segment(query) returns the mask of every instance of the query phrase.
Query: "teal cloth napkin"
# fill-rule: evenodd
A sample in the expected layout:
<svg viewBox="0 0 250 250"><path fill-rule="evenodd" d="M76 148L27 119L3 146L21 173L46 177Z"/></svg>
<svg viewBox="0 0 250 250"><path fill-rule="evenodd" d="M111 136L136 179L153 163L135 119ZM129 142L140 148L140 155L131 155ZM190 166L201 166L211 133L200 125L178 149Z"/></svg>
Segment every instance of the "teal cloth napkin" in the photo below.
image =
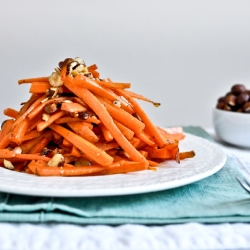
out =
<svg viewBox="0 0 250 250"><path fill-rule="evenodd" d="M149 224L162 224L192 222L212 223L233 222L250 222L250 196L236 181L235 177L240 174L237 168L238 161L234 158L228 157L226 164L221 170L212 176L194 183L182 187L158 192L134 195L106 197L68 198L59 198L37 197L0 193L0 221L5 222L53 222L70 223L93 224L122 224L126 223ZM202 129L198 127L186 127L184 131L212 140L212 138Z"/></svg>

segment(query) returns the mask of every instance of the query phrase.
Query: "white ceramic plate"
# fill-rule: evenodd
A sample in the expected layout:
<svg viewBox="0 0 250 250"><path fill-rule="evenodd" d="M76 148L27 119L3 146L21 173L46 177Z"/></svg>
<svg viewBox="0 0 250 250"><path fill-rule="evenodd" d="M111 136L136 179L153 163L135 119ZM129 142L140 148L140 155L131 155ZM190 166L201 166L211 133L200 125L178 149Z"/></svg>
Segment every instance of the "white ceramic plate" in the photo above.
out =
<svg viewBox="0 0 250 250"><path fill-rule="evenodd" d="M186 138L180 142L180 151L187 151L194 150L196 154L194 158L182 160L180 164L173 161L162 162L156 171L142 171L124 174L104 176L84 177L42 177L11 171L4 168L0 168L0 191L18 194L38 196L63 197L78 197L101 196L123 195L144 193L158 191L178 187L198 181L212 175L221 169L224 165L226 161L226 155L216 144L212 143L207 140L190 134L186 134Z"/></svg>

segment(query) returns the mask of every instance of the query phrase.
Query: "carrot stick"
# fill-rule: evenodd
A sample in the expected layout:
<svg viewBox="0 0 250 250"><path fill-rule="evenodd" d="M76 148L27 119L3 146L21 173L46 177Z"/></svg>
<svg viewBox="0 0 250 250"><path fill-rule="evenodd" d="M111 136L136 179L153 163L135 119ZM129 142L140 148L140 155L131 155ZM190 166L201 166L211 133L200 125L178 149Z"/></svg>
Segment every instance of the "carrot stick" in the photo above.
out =
<svg viewBox="0 0 250 250"><path fill-rule="evenodd" d="M148 169L147 168L147 167L144 163L140 162L133 162L122 160L115 163L110 166L105 168L105 171L103 171L103 174L108 174L106 175L113 174L118 174L132 172L144 170Z"/></svg>
<svg viewBox="0 0 250 250"><path fill-rule="evenodd" d="M76 147L73 145L71 152L71 154L72 156L81 157L81 154L77 147Z"/></svg>
<svg viewBox="0 0 250 250"><path fill-rule="evenodd" d="M45 138L40 139L42 140L32 148L31 149L29 152L29 154L39 153L42 152L42 151L48 144L50 140L49 139L44 137Z"/></svg>
<svg viewBox="0 0 250 250"><path fill-rule="evenodd" d="M40 104L28 114L28 117L31 121L35 117L48 105L52 103L56 103L56 104L61 101L63 101L69 99L68 97L56 97L58 98L53 98L49 99L42 103L38 103Z"/></svg>
<svg viewBox="0 0 250 250"><path fill-rule="evenodd" d="M164 147L165 144L166 146L166 140L156 127L152 122L145 112L135 100L131 97L123 90L117 90L118 93L123 96L131 103L133 107L136 112L140 117L145 124L146 126L146 128L150 135L156 142L160 147Z"/></svg>
<svg viewBox="0 0 250 250"><path fill-rule="evenodd" d="M36 130L31 130L33 131L28 132L24 135L23 140L24 141L30 140L39 136L41 136L41 133Z"/></svg>
<svg viewBox="0 0 250 250"><path fill-rule="evenodd" d="M22 121L27 117L27 115L41 104L41 100L42 102L47 96L47 94L45 94L43 95L28 107L28 109L17 119L16 120L13 125L12 127L14 128L15 127Z"/></svg>
<svg viewBox="0 0 250 250"><path fill-rule="evenodd" d="M140 134L143 130L145 128L145 124L130 114L121 109L117 107L114 107L107 102L106 103L103 99L99 99L101 103L103 103L110 116L115 120L119 122L130 129L137 134Z"/></svg>
<svg viewBox="0 0 250 250"><path fill-rule="evenodd" d="M145 101L151 103L155 106L157 107L160 106L160 103L153 102L153 101L143 96L133 92L126 90L123 91L131 97L136 98L137 98L137 99Z"/></svg>
<svg viewBox="0 0 250 250"><path fill-rule="evenodd" d="M77 117L62 117L56 120L55 123L55 124L59 124L73 122L82 122L82 121L90 123L99 124L100 122L100 120L93 116L89 117L85 120L83 120Z"/></svg>
<svg viewBox="0 0 250 250"><path fill-rule="evenodd" d="M122 124L115 120L114 121L114 122L118 128L128 140L131 140L133 138L134 134L134 132Z"/></svg>
<svg viewBox="0 0 250 250"><path fill-rule="evenodd" d="M24 103L19 112L16 118L14 119L18 120L26 111L37 99L41 97L41 94L32 94L30 98L27 102Z"/></svg>
<svg viewBox="0 0 250 250"><path fill-rule="evenodd" d="M28 83L37 82L48 82L48 77L40 77L36 78L29 78L18 80L18 84Z"/></svg>
<svg viewBox="0 0 250 250"><path fill-rule="evenodd" d="M30 123L29 124L29 120L27 118L23 118L25 119L21 121L14 129L11 133L10 135L10 139L13 143L14 142L19 145L20 144L21 144L26 133Z"/></svg>
<svg viewBox="0 0 250 250"><path fill-rule="evenodd" d="M86 140L92 143L96 143L99 139L94 132L90 128L88 123L84 122L80 121L82 122L71 122L66 124L77 134Z"/></svg>
<svg viewBox="0 0 250 250"><path fill-rule="evenodd" d="M66 102L62 103L61 107L61 111L62 110L69 112L82 112L87 110L86 107L85 107L78 103L64 103Z"/></svg>
<svg viewBox="0 0 250 250"><path fill-rule="evenodd" d="M138 134L135 135L139 138L137 139L139 139L143 142L151 146L154 146L155 144L144 131L142 133Z"/></svg>
<svg viewBox="0 0 250 250"><path fill-rule="evenodd" d="M82 87L78 82L76 78L73 79L70 75L65 77L63 75L64 69L62 72L62 77L67 88L71 90L71 91L79 96L97 115L106 127L111 133L114 138L119 144L128 154L131 158L131 159L140 162L144 162L145 164L149 164L148 163L144 157L134 148L124 136L114 123L112 117L111 117L106 109L94 95L88 90Z"/></svg>
<svg viewBox="0 0 250 250"><path fill-rule="evenodd" d="M95 81L101 86L105 88L113 89L113 90L117 89L121 89L130 88L130 85L132 84L128 83L121 83L113 82L109 82L97 80Z"/></svg>
<svg viewBox="0 0 250 250"><path fill-rule="evenodd" d="M15 155L14 151L10 151L9 149L0 149L0 158L6 159L9 158L14 158L15 156Z"/></svg>
<svg viewBox="0 0 250 250"><path fill-rule="evenodd" d="M14 122L14 120L10 119L12 120L6 120L3 125L2 128L0 135L0 143L2 139L8 134L12 131L12 126Z"/></svg>
<svg viewBox="0 0 250 250"><path fill-rule="evenodd" d="M36 167L36 171L39 176L85 176L98 174L102 173L103 170L104 172L104 167L100 166L92 166L72 167L50 167L34 166Z"/></svg>
<svg viewBox="0 0 250 250"><path fill-rule="evenodd" d="M95 64L91 65L86 68L89 70L94 70L98 69L97 65Z"/></svg>
<svg viewBox="0 0 250 250"><path fill-rule="evenodd" d="M83 152L89 157L99 164L103 166L107 166L112 164L113 160L114 159L103 151L104 150L99 149L91 143L67 129L55 124L51 124L49 127L56 132L61 135L70 142L74 145L81 151Z"/></svg>
<svg viewBox="0 0 250 250"><path fill-rule="evenodd" d="M4 115L14 118L16 118L18 114L18 111L11 108L8 108L3 111Z"/></svg>
<svg viewBox="0 0 250 250"><path fill-rule="evenodd" d="M100 127L102 132L105 139L105 140L109 142L113 140L113 137L110 131L101 123L98 125Z"/></svg>
<svg viewBox="0 0 250 250"><path fill-rule="evenodd" d="M37 131L41 132L43 130L46 128L56 120L62 116L67 112L63 111L60 111L56 113L55 113L49 117L51 118L48 119L48 121L41 121L41 122L37 124Z"/></svg>
<svg viewBox="0 0 250 250"><path fill-rule="evenodd" d="M29 90L30 93L45 93L51 86L49 82L32 82L32 83Z"/></svg>
<svg viewBox="0 0 250 250"><path fill-rule="evenodd" d="M129 106L117 95L112 91L108 90L109 89L104 88L97 83L93 80L89 78L82 75L77 75L74 79L78 84L87 89L88 89L95 94L102 97L106 98L111 101L114 102L112 101L120 100L121 104L121 107L129 113L133 113L134 112L132 108L131 110L131 106ZM77 95L79 96L78 93Z"/></svg>

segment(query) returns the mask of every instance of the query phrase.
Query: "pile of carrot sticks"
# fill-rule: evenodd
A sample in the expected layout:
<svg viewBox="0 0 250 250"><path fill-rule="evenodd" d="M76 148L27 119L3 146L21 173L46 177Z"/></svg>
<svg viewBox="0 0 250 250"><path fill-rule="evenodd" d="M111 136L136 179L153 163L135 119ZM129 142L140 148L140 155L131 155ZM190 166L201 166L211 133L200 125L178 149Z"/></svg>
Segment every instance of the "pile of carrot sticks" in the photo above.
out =
<svg viewBox="0 0 250 250"><path fill-rule="evenodd" d="M109 79L101 79L96 65L87 66L81 58L68 58L63 60L50 76L19 80L18 84L30 84L30 99L21 105L20 111L10 108L5 109L4 114L9 118L2 123L0 134L0 165L10 170L43 176L85 176L119 174L143 170L155 170L159 163L168 160L174 160L179 163L182 159L195 157L194 151L179 152L179 141L185 137L183 133L170 134L165 130L154 125L148 116L135 99L143 100L156 106L160 105L139 94L129 91L130 83L113 82Z"/></svg>

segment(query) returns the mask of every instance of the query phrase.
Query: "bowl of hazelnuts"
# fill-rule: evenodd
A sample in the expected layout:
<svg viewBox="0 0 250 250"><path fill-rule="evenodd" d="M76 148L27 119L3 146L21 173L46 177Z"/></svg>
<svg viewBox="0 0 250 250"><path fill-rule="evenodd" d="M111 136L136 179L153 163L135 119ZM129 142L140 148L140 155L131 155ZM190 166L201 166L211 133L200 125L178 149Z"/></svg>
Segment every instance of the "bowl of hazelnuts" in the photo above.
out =
<svg viewBox="0 0 250 250"><path fill-rule="evenodd" d="M246 88L244 84L236 84L231 87L231 91L226 94L218 99L216 107L213 111L213 122L215 131L217 135L221 140L225 142L236 146L250 148L250 90Z"/></svg>

